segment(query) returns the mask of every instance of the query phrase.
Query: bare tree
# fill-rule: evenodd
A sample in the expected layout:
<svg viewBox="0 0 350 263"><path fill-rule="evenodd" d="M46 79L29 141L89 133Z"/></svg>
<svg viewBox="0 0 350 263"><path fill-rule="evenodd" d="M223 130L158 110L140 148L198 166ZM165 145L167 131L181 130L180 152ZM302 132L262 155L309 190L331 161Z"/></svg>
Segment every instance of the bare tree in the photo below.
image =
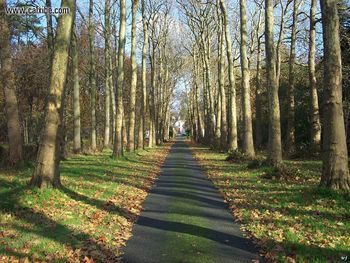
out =
<svg viewBox="0 0 350 263"><path fill-rule="evenodd" d="M104 13L105 19L104 31L105 45L104 53L105 61L105 125L104 142L104 146L108 148L110 141L110 121L111 99L110 92L111 94L111 89L110 85L112 84L112 74L110 65L111 61L110 55L111 49L110 23L110 0L105 0L105 15Z"/></svg>
<svg viewBox="0 0 350 263"><path fill-rule="evenodd" d="M259 14L258 21L256 29L257 53L256 56L257 56L256 61L256 79L255 102L256 121L255 130L255 144L257 148L261 148L263 138L262 135L263 128L262 127L263 119L262 121L263 116L262 109L262 95L261 72L261 66L262 46L262 42L263 34L260 33L263 15L263 11L261 9L262 4L260 4L259 7Z"/></svg>
<svg viewBox="0 0 350 263"><path fill-rule="evenodd" d="M132 3L132 21L131 42L132 42L131 49L131 56L132 76L130 88L130 109L129 114L130 114L129 118L128 141L127 150L130 151L134 151L135 149L135 112L136 96L137 78L137 74L136 51L136 19L138 4L138 0L133 0Z"/></svg>
<svg viewBox="0 0 350 263"><path fill-rule="evenodd" d="M229 107L228 105L229 111L229 118L228 149L231 150L237 150L238 145L237 140L237 122L236 99L236 88L234 72L234 63L233 58L232 45L228 22L226 6L224 0L220 0L220 7L222 12L223 18L223 24L225 32L226 48L227 57L228 63L229 89Z"/></svg>
<svg viewBox="0 0 350 263"><path fill-rule="evenodd" d="M228 139L227 134L228 136L227 115L227 110L226 112L227 104L224 75L225 63L225 57L224 53L225 47L225 31L224 26L225 26L223 17L220 13L220 8L219 3L217 0L218 18L218 19L221 23L219 34L219 78L218 76L219 82L219 90L221 102L221 109L220 107L221 115L221 129L220 148L224 150L228 149L227 145Z"/></svg>
<svg viewBox="0 0 350 263"><path fill-rule="evenodd" d="M147 18L145 12L145 0L142 0L142 15L143 33L143 37L142 58L142 98L141 105L140 110L141 108L142 123L140 126L142 130L141 135L142 133L142 145L139 145L139 147L145 148L145 142L146 120L147 98L147 85L146 81L147 73L146 63L148 44L148 23Z"/></svg>
<svg viewBox="0 0 350 263"><path fill-rule="evenodd" d="M91 148L92 150L96 150L97 145L96 124L96 63L95 56L94 33L95 29L94 25L93 16L94 3L93 0L89 0L89 16L88 29L90 53L90 65L89 78L91 97Z"/></svg>
<svg viewBox="0 0 350 263"><path fill-rule="evenodd" d="M15 88L15 79L14 72L12 68L11 47L11 39L10 30L6 15L3 9L0 13L0 79L0 83L3 88L5 102L7 125L8 136L9 146L9 159L12 164L16 164L22 161L23 156L22 151L22 146L23 142L21 133L21 129L19 117L18 106L17 98ZM0 7L5 7L6 3L6 0L0 0Z"/></svg>
<svg viewBox="0 0 350 263"><path fill-rule="evenodd" d="M295 153L296 149L295 144L295 98L294 94L295 90L295 75L294 68L296 60L296 56L295 52L296 48L298 15L298 10L299 4L297 0L294 0L293 3L292 26L291 39L291 43L289 61L289 80L287 94L287 120L286 143L286 147L285 151L287 155L291 155Z"/></svg>
<svg viewBox="0 0 350 263"><path fill-rule="evenodd" d="M52 57L54 46L54 37L53 26L52 17L50 13L48 12L44 15L46 15L47 25L47 43L49 54L50 61L52 58ZM50 8L52 7L51 0L46 0L46 7Z"/></svg>
<svg viewBox="0 0 350 263"><path fill-rule="evenodd" d="M118 57L117 79L116 96L116 105L117 109L116 116L116 130L113 155L118 157L123 155L123 138L122 134L123 122L123 95L124 69L125 44L126 17L126 0L119 0L120 8L120 17L119 34Z"/></svg>
<svg viewBox="0 0 350 263"><path fill-rule="evenodd" d="M309 69L310 93L310 115L311 129L310 133L311 141L311 152L317 152L320 150L321 134L321 129L319 111L319 106L317 90L316 70L315 63L316 45L315 41L316 35L316 14L317 4L316 0L311 0L310 15L310 21L309 44L309 55L308 59Z"/></svg>
<svg viewBox="0 0 350 263"><path fill-rule="evenodd" d="M344 121L342 99L342 70L338 13L337 0L321 0L322 19L323 25L324 59L324 127L322 156L323 160L323 165L321 181L321 186L337 190L339 189L346 190L350 190L350 178L348 166L348 157Z"/></svg>
<svg viewBox="0 0 350 263"><path fill-rule="evenodd" d="M247 38L247 25L246 4L246 0L240 0L240 27L241 37L240 50L241 60L242 82L242 93L243 123L244 127L243 144L243 151L248 157L253 158L255 155L254 145L253 138L252 119L250 97L250 73L247 54L247 45L248 47Z"/></svg>
<svg viewBox="0 0 350 263"><path fill-rule="evenodd" d="M61 122L60 118L60 114L63 110L62 103L67 70L69 45L71 40L71 34L72 30L73 18L75 11L75 1L67 0L62 0L61 6L70 8L70 12L59 17L58 22L54 53L52 62L48 104L46 108L44 125L42 134L37 158L36 167L30 182L30 185L42 188L51 187L57 187L61 185L60 180L59 165L60 157L57 150L59 146L59 126Z"/></svg>
<svg viewBox="0 0 350 263"><path fill-rule="evenodd" d="M266 51L267 73L268 89L269 111L269 136L268 159L269 163L274 166L279 166L282 162L281 132L280 125L280 112L279 105L278 88L276 78L276 59L274 42L273 38L274 36L273 32L274 24L273 0L265 0L265 41Z"/></svg>
<svg viewBox="0 0 350 263"><path fill-rule="evenodd" d="M73 111L74 131L73 150L76 154L77 153L81 151L81 125L80 98L80 89L79 80L78 57L77 42L76 29L75 20L73 26L71 49L72 58L73 78Z"/></svg>
<svg viewBox="0 0 350 263"><path fill-rule="evenodd" d="M281 66L282 60L282 52L281 54L283 42L285 38L285 22L286 24L285 18L288 12L289 8L289 5L294 1L288 1L284 4L283 0L279 0L279 5L281 10L281 14L279 28L278 37L276 45L276 52L275 50L276 56L276 77L277 87L280 87Z"/></svg>

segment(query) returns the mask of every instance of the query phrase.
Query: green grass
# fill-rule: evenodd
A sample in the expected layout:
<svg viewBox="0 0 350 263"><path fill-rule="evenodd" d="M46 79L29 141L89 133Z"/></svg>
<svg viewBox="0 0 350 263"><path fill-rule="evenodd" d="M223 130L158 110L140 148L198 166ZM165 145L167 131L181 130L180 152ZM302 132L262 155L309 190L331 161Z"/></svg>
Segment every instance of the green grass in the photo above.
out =
<svg viewBox="0 0 350 263"><path fill-rule="evenodd" d="M154 181L169 148L165 146L160 148L137 152L118 159L111 158L111 152L107 151L94 155L79 155L72 157L61 163L61 170L62 189L31 189L26 186L33 171L33 167L26 167L19 170L0 170L0 262L14 261L16 259L26 259L37 262L43 261L50 262L81 262L85 256L92 257L95 262L115 262L119 260L121 255L121 249L130 235L132 225L141 210L141 204Z"/></svg>
<svg viewBox="0 0 350 263"><path fill-rule="evenodd" d="M242 222L242 228L248 231L252 237L258 241L262 251L269 260L281 262L289 262L293 259L297 262L320 262L341 261L341 256L345 255L350 256L350 193L340 193L318 187L321 171L321 161L310 160L285 161L285 165L295 171L295 175L285 180L277 180L265 179L261 177L272 168L262 167L255 169L247 169L247 163L232 163L225 161L226 154L213 152L206 148L191 145L196 157L205 168L208 175L227 200L235 217Z"/></svg>

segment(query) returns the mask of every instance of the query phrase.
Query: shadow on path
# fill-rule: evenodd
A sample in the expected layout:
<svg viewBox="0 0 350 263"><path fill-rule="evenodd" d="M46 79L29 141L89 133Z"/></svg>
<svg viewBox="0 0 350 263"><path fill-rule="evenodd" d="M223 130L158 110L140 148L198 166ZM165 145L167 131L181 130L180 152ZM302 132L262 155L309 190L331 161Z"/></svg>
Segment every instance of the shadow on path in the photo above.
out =
<svg viewBox="0 0 350 263"><path fill-rule="evenodd" d="M260 259L253 243L243 236L238 224L234 222L225 202L211 182L209 181L193 156L190 149L182 139L178 138L171 150L162 168L160 176L143 205L143 210L133 229L133 237L128 241L123 259L125 263L180 262L250 262L254 259Z"/></svg>

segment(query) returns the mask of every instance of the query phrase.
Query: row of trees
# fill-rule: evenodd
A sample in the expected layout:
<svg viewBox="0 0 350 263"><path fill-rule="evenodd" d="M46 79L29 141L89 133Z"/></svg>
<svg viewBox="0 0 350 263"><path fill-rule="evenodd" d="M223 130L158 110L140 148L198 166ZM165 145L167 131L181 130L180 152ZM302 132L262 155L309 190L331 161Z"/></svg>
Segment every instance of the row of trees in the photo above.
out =
<svg viewBox="0 0 350 263"><path fill-rule="evenodd" d="M77 6L75 1L63 0L60 6L70 8L70 13L58 17L56 29L50 15L46 16L47 26L41 39L37 32L32 41L17 42L11 51L11 41L14 37L16 22L22 23L21 18L7 15L1 11L1 78L5 93L6 117L8 125L9 159L13 165L23 160L23 142L21 121L27 119L19 114L16 93L22 95L21 87L16 87L14 73L20 71L12 61L20 55L23 50L39 48L47 51L45 55L47 68L43 69L49 77L44 83L43 91L40 97L46 101L40 108L45 112L39 116L40 127L30 135L25 129L24 138L27 143L38 140L39 144L35 169L30 184L42 188L60 186L59 164L71 140L73 153L80 153L84 146L91 151L112 147L114 157L123 156L124 150L133 151L147 147L152 147L169 139L171 100L175 85L178 81L183 59L176 41L175 32L171 30L171 1L132 1L130 9L125 0L115 1L106 0L102 5L90 0L87 14ZM131 13L131 44L130 57L126 55L127 21L127 13ZM140 55L142 63L137 63L138 43L142 43ZM36 87L31 85L29 94L33 94ZM7 7L6 2L1 0L0 6ZM46 1L46 6L51 6L51 1ZM19 82L27 86L32 83ZM28 71L19 73L24 76ZM32 119L32 110L28 119ZM30 131L32 123L28 123ZM97 22L101 17L103 22ZM141 23L141 30L137 30ZM30 60L24 63L31 64ZM140 13L141 19L137 20ZM24 103L28 102L23 98Z"/></svg>
<svg viewBox="0 0 350 263"><path fill-rule="evenodd" d="M283 0L275 2L271 0L253 1L240 0L237 6L224 0L209 1L191 0L132 0L130 7L125 0L96 2L89 0L88 10L80 9L74 1L62 0L62 7L69 7L71 12L58 18L56 28L53 16L46 14L47 27L42 29L41 17L35 15L22 17L0 13L1 81L5 96L0 102L6 105L7 139L9 143L9 158L12 163L19 163L23 158L23 143L38 142L37 164L31 182L34 187L60 186L59 163L66 149L71 147L76 154L87 148L92 151L112 147L114 157L122 156L125 149L129 151L159 144L168 139L171 122L171 104L175 87L190 83L186 98L188 122L195 140L225 151L241 151L250 158L254 158L256 150L267 146L269 164L280 168L283 154L289 158L297 153L302 143L308 142L307 152L318 153L322 147L323 168L321 185L335 189L350 189L346 140L346 128L349 122L349 95L346 88L348 84L348 52L349 20L347 4L333 0L320 0L322 15L320 19L316 0L308 2ZM128 33L130 37L130 56L126 56ZM323 41L317 37L322 22ZM1 6L7 7L6 1L0 0ZM51 0L46 0L46 5L51 7ZM323 57L319 56L321 49L323 45ZM235 66L240 60L240 70ZM239 29L234 31L236 23ZM345 102L343 109L343 92Z"/></svg>
<svg viewBox="0 0 350 263"><path fill-rule="evenodd" d="M308 135L309 145L307 149L310 154L317 154L322 147L323 168L320 186L336 189L350 190L350 178L348 168L348 157L344 122L342 92L342 70L341 39L339 19L339 9L346 6L338 1L328 0L321 0L322 19L317 18L317 2L312 0L307 5L297 0L275 2L271 0L249 2L249 7L246 0L239 0L239 30L234 32L239 50L234 59L229 24L229 13L224 0L219 0L209 3L195 0L189 1L178 0L184 19L189 31L188 51L192 57L191 88L187 96L187 115L188 123L196 140L224 151L240 151L249 158L255 158L255 148L262 148L265 135L264 129L268 130L266 137L267 143L268 163L277 168L282 165L282 156L291 157L297 154L296 126L297 120L296 113L302 105L296 98L302 101L308 96L307 106L302 114L308 113L308 117L303 124L307 122L308 130L301 130ZM307 44L308 59L297 59L297 53L302 54L302 48L298 47L301 40ZM308 83L301 96L297 94L305 84L297 83L298 75L308 75L308 81L304 77L303 81ZM316 44L323 44L323 58L316 62ZM323 41L317 37L318 22L322 22ZM319 92L323 95L322 114L320 113ZM323 78L317 76L316 66L325 74ZM238 58L240 62L240 71L236 71L235 62ZM255 10L247 22L247 7L250 11ZM264 105L267 105L267 118L264 117ZM275 16L279 26L277 31ZM323 139L321 148L321 129ZM276 16L276 10L281 14Z"/></svg>

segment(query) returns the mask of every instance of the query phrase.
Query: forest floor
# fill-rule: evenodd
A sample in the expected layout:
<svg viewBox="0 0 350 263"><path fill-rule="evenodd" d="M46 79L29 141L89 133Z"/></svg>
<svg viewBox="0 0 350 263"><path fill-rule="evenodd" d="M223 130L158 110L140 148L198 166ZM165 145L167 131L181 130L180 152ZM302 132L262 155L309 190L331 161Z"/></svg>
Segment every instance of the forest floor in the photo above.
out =
<svg viewBox="0 0 350 263"><path fill-rule="evenodd" d="M140 212L142 203L153 184L168 153L171 143L161 147L139 151L135 154L127 153L125 157L115 159L111 157L111 152L105 152L93 155L80 155L71 157L61 163L61 179L64 187L60 189L47 189L43 190L27 188L27 184L33 171L33 167L28 167L17 170L0 170L0 262L118 262L126 241L130 237L132 225Z"/></svg>
<svg viewBox="0 0 350 263"><path fill-rule="evenodd" d="M258 244L266 258L271 261L284 262L339 262L350 261L350 195L346 193L337 193L329 190L318 188L318 184L321 172L321 162L313 160L295 160L285 161L286 168L292 171L292 175L282 180L264 178L271 168L260 166L249 168L248 162L233 163L226 160L227 154L215 152L206 147L190 143L193 152L196 158L206 171L208 176L220 191L228 203L234 218L242 224L242 229L247 231Z"/></svg>

